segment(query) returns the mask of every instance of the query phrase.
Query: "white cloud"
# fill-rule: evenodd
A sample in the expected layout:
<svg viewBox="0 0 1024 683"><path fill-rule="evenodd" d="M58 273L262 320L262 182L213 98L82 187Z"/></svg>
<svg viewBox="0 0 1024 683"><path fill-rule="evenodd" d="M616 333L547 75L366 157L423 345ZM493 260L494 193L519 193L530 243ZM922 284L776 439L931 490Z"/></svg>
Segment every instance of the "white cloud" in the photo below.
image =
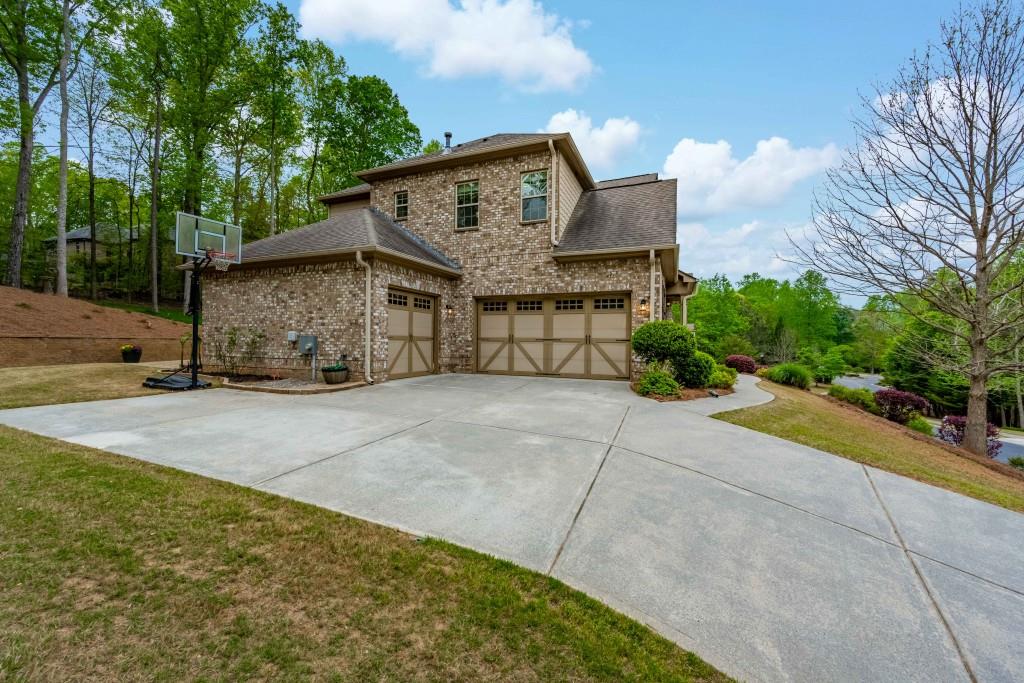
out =
<svg viewBox="0 0 1024 683"><path fill-rule="evenodd" d="M456 7L447 0L301 0L300 18L305 36L337 42L353 39L383 42L403 56L424 60L427 74L444 78L497 75L507 82L529 91L567 90L573 88L593 72L594 66L588 54L574 44L571 34L573 23L547 11L535 0L461 0Z"/></svg>
<svg viewBox="0 0 1024 683"><path fill-rule="evenodd" d="M697 222L682 222L677 225L677 236L681 246L681 268L700 277L709 277L717 273L724 273L734 282L750 272L758 272L763 275L783 279L794 277L799 269L782 259L790 248L786 232L788 226L754 220L735 227L722 228Z"/></svg>
<svg viewBox="0 0 1024 683"><path fill-rule="evenodd" d="M754 153L742 160L735 158L730 144L723 140L713 143L703 143L690 138L681 139L664 162L664 176L678 178L678 210L681 217L702 217L720 214L744 208L778 205L795 184L837 163L839 156L839 149L833 143L820 148L794 148L787 139L779 137L758 141Z"/></svg>
<svg viewBox="0 0 1024 683"><path fill-rule="evenodd" d="M571 108L552 115L545 128L538 131L552 133L567 132L571 134L585 161L594 168L606 168L611 166L627 151L635 145L639 137L641 129L639 124L628 117L606 119L603 125L595 127L590 117Z"/></svg>

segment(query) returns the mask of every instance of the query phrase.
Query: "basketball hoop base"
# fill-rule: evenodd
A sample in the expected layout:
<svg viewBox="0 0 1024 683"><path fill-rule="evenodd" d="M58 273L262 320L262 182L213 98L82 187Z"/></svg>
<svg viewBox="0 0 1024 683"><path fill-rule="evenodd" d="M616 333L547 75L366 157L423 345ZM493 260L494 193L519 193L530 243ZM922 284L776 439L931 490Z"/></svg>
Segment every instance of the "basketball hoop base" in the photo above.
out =
<svg viewBox="0 0 1024 683"><path fill-rule="evenodd" d="M195 386L192 385L192 381L189 376L179 375L169 375L160 377L152 376L145 379L143 383L143 387L175 391L182 391L196 389L203 389L211 386L210 382L203 380L198 380Z"/></svg>

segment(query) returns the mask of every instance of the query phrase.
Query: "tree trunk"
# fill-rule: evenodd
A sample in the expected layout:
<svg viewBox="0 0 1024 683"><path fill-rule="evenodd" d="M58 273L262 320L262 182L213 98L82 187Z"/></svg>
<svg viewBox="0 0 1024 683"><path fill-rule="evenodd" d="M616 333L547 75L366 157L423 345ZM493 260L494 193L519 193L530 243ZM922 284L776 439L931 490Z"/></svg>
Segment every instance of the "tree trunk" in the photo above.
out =
<svg viewBox="0 0 1024 683"><path fill-rule="evenodd" d="M7 270L5 281L10 286L20 288L22 284L21 267L25 230L28 214L33 147L34 111L29 95L28 68L27 62L18 74L18 93L20 124L19 164L16 182L14 203L10 235Z"/></svg>
<svg viewBox="0 0 1024 683"><path fill-rule="evenodd" d="M160 247L158 217L160 194L160 155L162 115L163 111L162 93L157 89L155 96L155 121L151 167L150 233L150 268L151 304L154 312L159 312L159 283Z"/></svg>
<svg viewBox="0 0 1024 683"><path fill-rule="evenodd" d="M240 215L240 188L243 147L240 145L235 148L234 155L233 189L232 206L232 221L234 225L239 225Z"/></svg>
<svg viewBox="0 0 1024 683"><path fill-rule="evenodd" d="M70 102L68 92L68 63L71 50L70 16L70 0L63 0L63 28L63 49L60 64L60 135L56 251L56 268L57 272L56 295L68 297L66 228L67 220L68 180L68 123L70 108Z"/></svg>
<svg viewBox="0 0 1024 683"><path fill-rule="evenodd" d="M985 364L985 349L975 349L972 354L973 360L969 378L969 387L967 416L963 446L971 452L980 455L987 455L987 391L986 382L987 378L983 371Z"/></svg>
<svg viewBox="0 0 1024 683"><path fill-rule="evenodd" d="M1021 372L1018 368L1015 378L1015 383L1018 418L1018 427L1024 428L1024 396L1022 396L1022 385ZM1019 347L1014 347L1014 360L1019 366L1020 358Z"/></svg>
<svg viewBox="0 0 1024 683"><path fill-rule="evenodd" d="M95 129L91 117L88 126L88 216L90 228L90 297L95 301L98 297L97 262L96 258L97 236L95 197L94 146Z"/></svg>

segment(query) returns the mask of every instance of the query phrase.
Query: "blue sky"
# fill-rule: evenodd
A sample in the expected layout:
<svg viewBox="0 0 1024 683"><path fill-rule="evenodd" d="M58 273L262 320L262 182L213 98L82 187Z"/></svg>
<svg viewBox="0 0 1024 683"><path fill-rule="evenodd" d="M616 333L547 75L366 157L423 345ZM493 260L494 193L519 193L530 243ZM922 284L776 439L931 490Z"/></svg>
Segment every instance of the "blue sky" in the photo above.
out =
<svg viewBox="0 0 1024 683"><path fill-rule="evenodd" d="M753 270L779 277L792 276L794 268L775 257L788 251L783 231L804 226L810 221L812 192L823 171L853 139L850 120L873 83L888 81L901 63L937 37L939 21L957 10L954 0L902 0L846 2L583 2L564 0L288 0L310 37L321 37L344 54L352 73L380 75L393 86L427 140L453 130L456 143L493 133L570 128L597 179L655 171L680 178L679 237L683 246L681 267L704 277L722 271L734 279Z"/></svg>

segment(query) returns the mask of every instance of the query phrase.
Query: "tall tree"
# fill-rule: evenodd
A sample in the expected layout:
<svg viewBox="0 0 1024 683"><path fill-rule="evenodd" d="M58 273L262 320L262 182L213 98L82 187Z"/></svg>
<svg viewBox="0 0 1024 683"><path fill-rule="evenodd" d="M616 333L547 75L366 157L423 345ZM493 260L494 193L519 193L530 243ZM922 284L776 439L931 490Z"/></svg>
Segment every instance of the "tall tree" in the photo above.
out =
<svg viewBox="0 0 1024 683"><path fill-rule="evenodd" d="M19 161L10 231L8 259L4 282L15 287L21 287L22 254L29 209L34 140L37 118L47 97L59 78L62 49L62 6L52 0L5 0L0 6L0 51L7 66L14 72L17 88L19 151Z"/></svg>
<svg viewBox="0 0 1024 683"><path fill-rule="evenodd" d="M257 92L255 100L256 108L262 120L263 138L269 164L268 173L270 188L270 235L277 233L279 210L279 190L283 159L288 151L296 142L296 135L299 131L300 113L296 90L295 65L299 49L298 36L298 22L285 6L279 3L265 10L265 24L257 40L256 51L256 76L263 85Z"/></svg>
<svg viewBox="0 0 1024 683"><path fill-rule="evenodd" d="M861 294L911 294L942 315L932 316L907 308L908 314L958 340L968 349L965 368L970 384L964 445L978 455L986 452L987 382L995 374L1019 370L1021 362L994 353L993 342L1012 330L1011 349L1024 342L1024 310L999 303L1024 287L1024 278L1003 278L1011 257L1024 246L1024 224L1018 218L1024 208L1024 27L1020 8L1009 0L995 0L976 9L965 10L941 26L941 41L907 63L892 83L864 100L864 116L855 122L858 144L829 175L824 192L818 198L813 243L793 240L802 261L833 277L846 291Z"/></svg>
<svg viewBox="0 0 1024 683"><path fill-rule="evenodd" d="M332 120L336 117L343 102L347 70L345 60L320 40L302 42L298 54L298 81L300 97L303 108L305 146L308 152L303 161L305 177L304 185L305 221L312 224L322 209L315 200L315 196L329 192L332 188L326 187L322 175L322 155L330 130Z"/></svg>

